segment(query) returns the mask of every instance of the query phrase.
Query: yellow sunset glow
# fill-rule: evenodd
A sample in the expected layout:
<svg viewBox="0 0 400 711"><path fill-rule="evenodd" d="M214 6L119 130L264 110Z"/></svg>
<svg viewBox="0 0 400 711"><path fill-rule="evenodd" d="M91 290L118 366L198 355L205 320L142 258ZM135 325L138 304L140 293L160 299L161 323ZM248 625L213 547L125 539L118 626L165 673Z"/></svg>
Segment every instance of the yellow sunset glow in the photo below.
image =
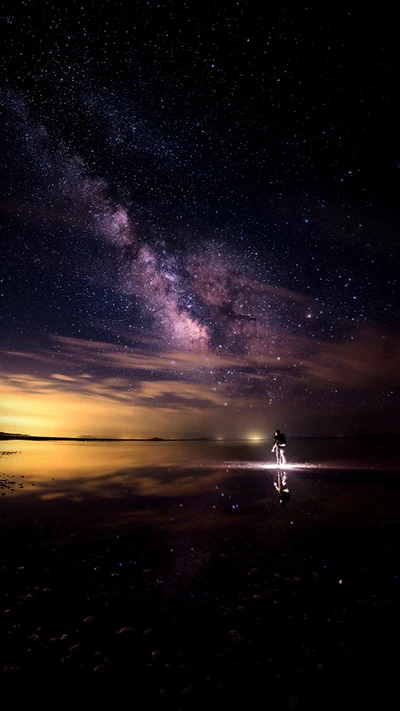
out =
<svg viewBox="0 0 400 711"><path fill-rule="evenodd" d="M62 377L58 374L39 378L23 374L3 379L0 388L0 431L51 437L80 437L85 436L115 438L135 438L192 436L194 432L203 434L201 409L198 405L203 403L208 409L210 423L217 419L225 400L223 392L218 394L209 388L201 385L171 381L143 382L135 393L130 392L128 385L123 378L92 379L88 376Z"/></svg>

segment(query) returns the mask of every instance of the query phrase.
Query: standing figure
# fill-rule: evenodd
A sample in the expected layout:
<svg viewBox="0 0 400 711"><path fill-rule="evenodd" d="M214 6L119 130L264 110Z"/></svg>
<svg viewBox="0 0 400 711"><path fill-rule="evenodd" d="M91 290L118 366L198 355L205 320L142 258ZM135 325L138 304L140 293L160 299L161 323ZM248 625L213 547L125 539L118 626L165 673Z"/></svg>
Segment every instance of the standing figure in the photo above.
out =
<svg viewBox="0 0 400 711"><path fill-rule="evenodd" d="M273 449L271 451L276 453L277 466L282 466L286 464L285 450L286 446L286 438L283 432L282 433L278 428L275 432Z"/></svg>

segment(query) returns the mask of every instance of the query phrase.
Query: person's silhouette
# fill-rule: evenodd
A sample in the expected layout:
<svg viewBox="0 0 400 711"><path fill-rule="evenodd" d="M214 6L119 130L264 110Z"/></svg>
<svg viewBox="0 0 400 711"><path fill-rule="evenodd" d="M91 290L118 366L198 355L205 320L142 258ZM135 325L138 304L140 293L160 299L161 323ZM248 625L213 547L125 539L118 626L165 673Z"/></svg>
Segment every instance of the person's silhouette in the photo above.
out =
<svg viewBox="0 0 400 711"><path fill-rule="evenodd" d="M274 444L271 451L276 453L276 458L278 466L284 465L286 462L285 452L286 444L286 438L283 432L278 429L276 429L274 437Z"/></svg>

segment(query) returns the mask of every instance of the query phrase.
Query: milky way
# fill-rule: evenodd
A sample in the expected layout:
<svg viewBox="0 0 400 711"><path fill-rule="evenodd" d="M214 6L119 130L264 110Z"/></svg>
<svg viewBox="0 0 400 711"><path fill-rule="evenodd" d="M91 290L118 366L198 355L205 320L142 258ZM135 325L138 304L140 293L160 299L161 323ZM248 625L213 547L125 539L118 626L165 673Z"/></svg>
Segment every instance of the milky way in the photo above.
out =
<svg viewBox="0 0 400 711"><path fill-rule="evenodd" d="M45 180L41 187L40 205L44 204L42 218L47 219L46 211L51 210L60 222L90 233L120 249L124 266L121 280L114 286L136 297L167 345L189 351L206 352L218 349L230 352L262 352L271 347L276 329L273 313L291 307L294 311L300 302L303 313L299 318L304 324L304 316L313 299L272 287L267 283L249 278L259 263L253 254L244 255L222 240L204 239L201 247L189 242L177 257L168 246L166 238L148 240L140 236L140 228L135 227L135 206L129 209L111 198L112 187L101 177L90 177L81 157L69 153L65 145L55 143L49 137L46 126L30 124L29 112L19 97L9 96L5 105L12 108L16 106L24 118L24 139L28 139L31 150L38 160L34 176L38 174ZM272 270L272 278L280 282L278 274ZM32 211L32 206L27 205L26 212Z"/></svg>
<svg viewBox="0 0 400 711"><path fill-rule="evenodd" d="M342 407L371 413L371 424L392 402L396 388L394 354L397 347L396 230L392 197L397 178L395 150L380 151L383 126L374 108L379 65L355 66L345 49L352 33L344 28L342 39L329 29L337 22L326 9L300 10L290 19L285 10L255 17L249 6L208 14L197 8L168 11L136 3L131 37L122 31L127 21L122 7L109 16L106 3L96 15L76 11L3 16L8 28L1 99L4 141L1 146L3 249L4 373L18 370L22 352L52 354L72 366L71 343L81 338L83 352L91 342L99 344L91 375L105 377L103 351L123 349L170 363L166 376L159 362L139 373L112 363L113 376L125 379L126 391L146 392L146 383L163 381L158 403L175 402L171 380L181 383L195 410L201 401L206 409L219 392L221 408L229 403L243 413L254 407L268 419L264 406L285 405L284 417L295 419L290 405L299 406L299 419L313 420L312 412L338 417ZM360 396L361 353L366 353L365 396ZM391 102L388 86L382 83L381 102ZM352 23L356 21L348 14L339 24ZM190 369L182 364L185 356L192 358ZM318 48L311 28L318 26Z"/></svg>

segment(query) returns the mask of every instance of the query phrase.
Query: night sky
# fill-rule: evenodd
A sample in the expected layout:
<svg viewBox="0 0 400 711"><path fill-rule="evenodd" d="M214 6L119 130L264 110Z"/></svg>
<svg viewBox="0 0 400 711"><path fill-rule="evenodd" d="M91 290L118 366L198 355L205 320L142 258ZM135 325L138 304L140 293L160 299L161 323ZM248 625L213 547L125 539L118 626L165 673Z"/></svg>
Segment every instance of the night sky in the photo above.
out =
<svg viewBox="0 0 400 711"><path fill-rule="evenodd" d="M399 431L400 342L397 292L400 161L395 3L392 15L360 3L315 2L271 5L253 2L69 2L13 2L1 4L0 155L0 295L0 431L42 435L133 437L271 437L278 426L289 436L352 435Z"/></svg>

